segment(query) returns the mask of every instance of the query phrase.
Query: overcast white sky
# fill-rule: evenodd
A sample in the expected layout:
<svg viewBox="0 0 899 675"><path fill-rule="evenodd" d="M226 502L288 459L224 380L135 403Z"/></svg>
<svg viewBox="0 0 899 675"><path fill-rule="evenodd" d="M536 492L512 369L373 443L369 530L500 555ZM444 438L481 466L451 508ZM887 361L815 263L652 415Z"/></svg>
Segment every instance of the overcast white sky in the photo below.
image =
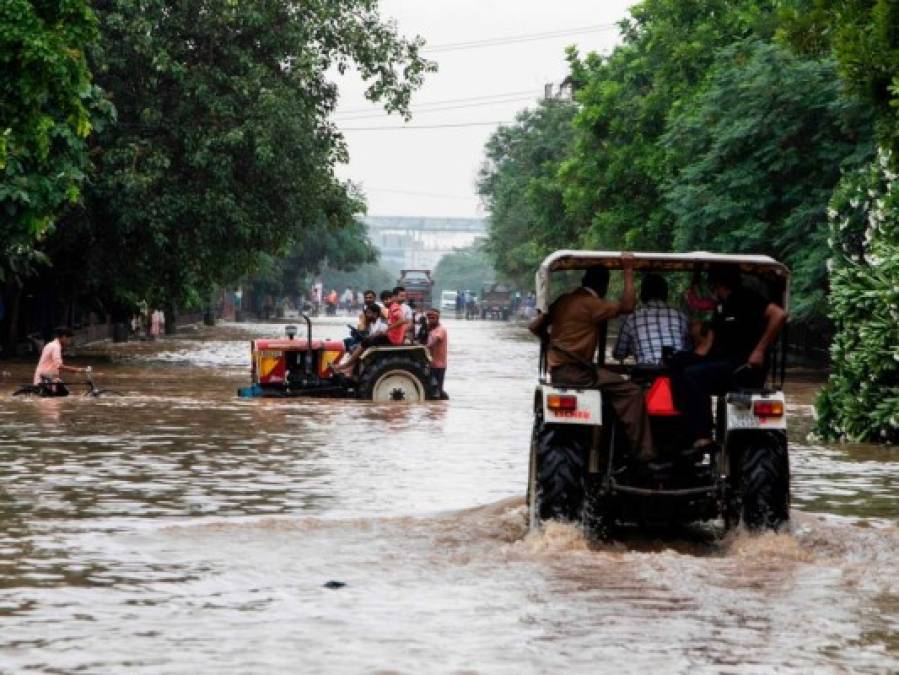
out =
<svg viewBox="0 0 899 675"><path fill-rule="evenodd" d="M439 63L439 72L431 75L414 97L412 126L511 121L518 110L532 105L542 94L545 82L559 82L568 74L563 54L567 44L576 44L582 53L595 50L605 54L619 41L617 29L609 26L624 17L632 0L381 0L383 16L395 19L404 35L420 34L434 47L468 42L556 32L572 34L480 48L458 47L437 50L427 56ZM407 215L469 217L483 216L473 185L481 162L483 145L496 126L465 126L452 128L375 130L369 128L403 126L402 118L387 115L364 99L362 83L350 77L341 81L341 104L334 118L345 133L351 156L350 164L339 168L340 176L361 184L367 193L370 216Z"/></svg>

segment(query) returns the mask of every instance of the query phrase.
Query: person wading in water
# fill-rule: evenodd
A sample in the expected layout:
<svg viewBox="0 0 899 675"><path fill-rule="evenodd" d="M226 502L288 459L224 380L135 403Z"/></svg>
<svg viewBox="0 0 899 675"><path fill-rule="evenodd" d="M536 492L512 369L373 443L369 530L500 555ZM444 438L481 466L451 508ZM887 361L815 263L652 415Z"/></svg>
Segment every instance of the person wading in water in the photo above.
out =
<svg viewBox="0 0 899 675"><path fill-rule="evenodd" d="M82 367L74 367L64 365L62 356L63 350L71 344L73 337L73 331L67 327L60 327L55 330L56 338L45 345L34 373L33 382L35 386L39 385L43 382L47 382L51 391L57 395L67 395L68 391L60 379L60 372L85 373L89 369Z"/></svg>

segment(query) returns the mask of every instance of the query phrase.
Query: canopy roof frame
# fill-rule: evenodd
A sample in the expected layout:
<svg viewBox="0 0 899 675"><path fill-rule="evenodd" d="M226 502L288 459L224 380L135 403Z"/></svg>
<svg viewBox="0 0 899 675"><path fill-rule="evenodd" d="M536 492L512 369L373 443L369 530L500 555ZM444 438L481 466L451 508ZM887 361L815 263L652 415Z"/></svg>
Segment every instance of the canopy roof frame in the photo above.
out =
<svg viewBox="0 0 899 675"><path fill-rule="evenodd" d="M633 252L635 271L658 272L690 271L728 264L737 265L743 273L769 280L779 280L783 286L782 308L789 312L789 292L790 272L787 266L768 256L762 255L734 255L696 251L687 253ZM622 251L559 250L547 256L542 262L535 275L537 309L545 313L549 308L551 273L558 271L584 270L600 266L619 271L622 267Z"/></svg>

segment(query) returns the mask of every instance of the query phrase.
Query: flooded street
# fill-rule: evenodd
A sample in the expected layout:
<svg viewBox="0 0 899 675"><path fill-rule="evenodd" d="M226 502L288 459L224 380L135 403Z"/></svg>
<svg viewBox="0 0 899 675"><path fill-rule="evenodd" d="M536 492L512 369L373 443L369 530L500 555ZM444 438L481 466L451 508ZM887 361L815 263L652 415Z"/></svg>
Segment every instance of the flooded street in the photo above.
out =
<svg viewBox="0 0 899 675"><path fill-rule="evenodd" d="M715 528L689 530L663 540L651 535L605 546L590 544L571 526L553 524L528 537L524 501L537 347L522 328L503 323L449 321L448 391L453 400L410 406L322 400L237 400L235 390L249 381L249 337L281 334L282 326L243 324L191 332L156 342L77 348L70 363L95 363L102 383L124 394L96 399L27 400L8 396L16 383L30 381L32 365L4 364L0 416L0 672L177 673L349 672L528 673L663 670L667 672L885 672L899 670L899 496L899 450L870 446L831 446L806 443L814 386L802 380L788 385L794 501L791 533L719 538ZM317 321L317 336L343 337L344 319Z"/></svg>

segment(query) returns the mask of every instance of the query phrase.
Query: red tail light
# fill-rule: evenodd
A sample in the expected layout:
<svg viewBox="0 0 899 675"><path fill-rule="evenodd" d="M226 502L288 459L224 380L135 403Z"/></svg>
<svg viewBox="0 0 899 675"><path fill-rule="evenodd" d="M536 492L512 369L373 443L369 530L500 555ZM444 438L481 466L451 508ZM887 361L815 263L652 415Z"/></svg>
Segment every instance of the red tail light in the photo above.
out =
<svg viewBox="0 0 899 675"><path fill-rule="evenodd" d="M675 416L680 414L674 403L670 377L665 376L660 376L652 384L646 395L646 403L647 413L652 416Z"/></svg>
<svg viewBox="0 0 899 675"><path fill-rule="evenodd" d="M763 418L774 417L781 417L784 413L784 407L783 402L775 400L760 400L753 403L753 411L755 416Z"/></svg>
<svg viewBox="0 0 899 675"><path fill-rule="evenodd" d="M572 411L577 409L577 396L569 395L549 394L547 398L547 407L551 410L561 410Z"/></svg>

